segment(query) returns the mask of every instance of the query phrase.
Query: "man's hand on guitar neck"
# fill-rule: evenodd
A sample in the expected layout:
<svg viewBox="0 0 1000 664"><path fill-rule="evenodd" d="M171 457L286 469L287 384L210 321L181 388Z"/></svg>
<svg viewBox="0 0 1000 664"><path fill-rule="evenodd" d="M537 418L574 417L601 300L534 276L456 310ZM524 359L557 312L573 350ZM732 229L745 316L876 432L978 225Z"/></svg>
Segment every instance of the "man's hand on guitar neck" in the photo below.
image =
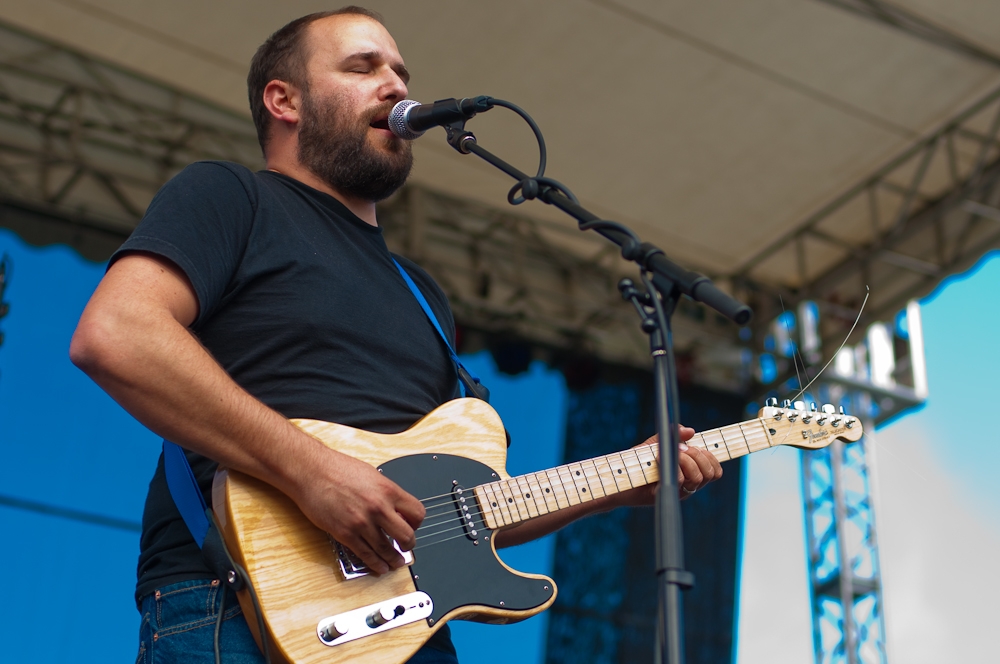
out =
<svg viewBox="0 0 1000 664"><path fill-rule="evenodd" d="M708 484L722 477L723 470L715 456L702 449L689 447L685 443L696 434L693 428L680 426L679 430L681 442L678 457L678 481L680 500L686 499ZM658 487L658 483L620 493L613 497L616 506L635 506L652 505L655 501L655 493ZM658 443L659 437L654 435L636 447Z"/></svg>
<svg viewBox="0 0 1000 664"><path fill-rule="evenodd" d="M497 548L512 546L534 540L557 530L577 519L594 513L607 511L619 507L652 505L655 501L655 492L660 484L654 483L583 503L525 521L515 526L501 530L495 538ZM684 443L694 436L695 430L681 425L679 429L681 442L679 458L679 473L678 482L682 499L687 498L699 489L722 476L722 469L717 459L706 451L689 447ZM658 436L652 436L637 447L658 442Z"/></svg>

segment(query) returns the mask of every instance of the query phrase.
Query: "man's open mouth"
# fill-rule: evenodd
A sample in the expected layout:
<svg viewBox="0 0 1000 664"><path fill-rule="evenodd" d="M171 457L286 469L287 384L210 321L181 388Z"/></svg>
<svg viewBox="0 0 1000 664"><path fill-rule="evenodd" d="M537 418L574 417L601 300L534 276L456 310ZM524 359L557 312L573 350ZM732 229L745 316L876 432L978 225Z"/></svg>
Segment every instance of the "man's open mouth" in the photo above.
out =
<svg viewBox="0 0 1000 664"><path fill-rule="evenodd" d="M390 130L388 122L388 116L385 116L372 121L370 124L371 127L379 129Z"/></svg>

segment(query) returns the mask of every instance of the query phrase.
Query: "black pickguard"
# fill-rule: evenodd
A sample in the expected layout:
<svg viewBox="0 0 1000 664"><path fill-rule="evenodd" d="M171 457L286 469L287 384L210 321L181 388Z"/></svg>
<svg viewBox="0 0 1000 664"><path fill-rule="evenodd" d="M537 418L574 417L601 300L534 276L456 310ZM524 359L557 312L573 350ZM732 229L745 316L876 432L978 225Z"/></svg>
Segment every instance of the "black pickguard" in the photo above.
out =
<svg viewBox="0 0 1000 664"><path fill-rule="evenodd" d="M479 514L472 487L497 480L491 468L479 462L459 456L440 454L421 454L397 458L378 467L380 471L418 499L451 494L455 487L454 480L465 489L464 493L478 536L478 546L460 529L440 532L458 524L459 511L450 504L446 511L455 517L447 526L435 527L435 523L444 521L445 517L433 517L444 509L429 510L424 522L425 528L417 531L418 540L410 570L418 590L428 593L434 602L434 610L428 622L432 625L449 612L462 606L479 605L509 610L528 610L547 602L553 594L552 584L545 580L522 577L511 572L502 565L493 552L491 542L494 532L488 529Z"/></svg>

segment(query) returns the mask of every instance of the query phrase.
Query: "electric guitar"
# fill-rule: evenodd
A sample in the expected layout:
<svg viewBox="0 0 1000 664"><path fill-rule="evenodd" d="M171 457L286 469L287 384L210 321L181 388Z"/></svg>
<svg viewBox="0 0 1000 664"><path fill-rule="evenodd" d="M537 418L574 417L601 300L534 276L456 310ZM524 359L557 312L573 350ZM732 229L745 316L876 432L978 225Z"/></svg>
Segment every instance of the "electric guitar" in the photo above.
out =
<svg viewBox="0 0 1000 664"><path fill-rule="evenodd" d="M463 398L441 405L405 432L386 436L315 420L292 420L295 424L331 448L368 462L424 503L427 515L416 533L417 547L403 555L408 565L380 576L371 574L358 558L313 525L289 498L267 483L231 470L219 469L213 487L213 507L231 555L245 569L256 594L269 639L272 663L406 662L447 620L460 619L499 624L521 621L548 608L556 598L556 584L546 576L519 573L505 565L496 554L493 534L498 530L533 517L658 481L657 446L649 445L511 478L505 473L506 443L504 428L497 413L482 400ZM838 439L852 443L862 437L861 421L826 406L818 412L798 403L789 407L766 406L755 419L697 434L686 444L707 450L723 461L782 444L816 450ZM238 597L252 631L260 644L255 607L246 589Z"/></svg>

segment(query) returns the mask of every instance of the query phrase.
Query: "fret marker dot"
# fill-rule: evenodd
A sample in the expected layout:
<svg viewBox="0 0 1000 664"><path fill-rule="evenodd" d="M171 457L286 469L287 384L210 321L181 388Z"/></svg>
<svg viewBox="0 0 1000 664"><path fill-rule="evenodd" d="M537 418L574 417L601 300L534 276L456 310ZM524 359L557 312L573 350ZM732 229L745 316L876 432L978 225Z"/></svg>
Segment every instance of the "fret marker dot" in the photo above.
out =
<svg viewBox="0 0 1000 664"><path fill-rule="evenodd" d="M509 503L512 503L513 501L512 497L511 499L510 497L508 500Z"/></svg>
<svg viewBox="0 0 1000 664"><path fill-rule="evenodd" d="M494 508L497 507L497 503L495 502L493 502L492 505Z"/></svg>
<svg viewBox="0 0 1000 664"><path fill-rule="evenodd" d="M651 466L651 462L647 461L647 466Z"/></svg>
<svg viewBox="0 0 1000 664"><path fill-rule="evenodd" d="M530 493L526 493L525 496L525 498L530 498Z"/></svg>
<svg viewBox="0 0 1000 664"><path fill-rule="evenodd" d="M550 489L548 488L546 488L545 491L546 493L550 493Z"/></svg>
<svg viewBox="0 0 1000 664"><path fill-rule="evenodd" d="M720 444L716 443L714 444L715 448L717 448L720 446L718 445Z"/></svg>
<svg viewBox="0 0 1000 664"><path fill-rule="evenodd" d="M576 471L575 475L576 474L578 476L580 476L581 472L580 474L580 471Z"/></svg>
<svg viewBox="0 0 1000 664"><path fill-rule="evenodd" d="M622 469L619 469L617 470L618 474L622 474Z"/></svg>
<svg viewBox="0 0 1000 664"><path fill-rule="evenodd" d="M586 493L586 488L582 488L581 491L584 493Z"/></svg>

